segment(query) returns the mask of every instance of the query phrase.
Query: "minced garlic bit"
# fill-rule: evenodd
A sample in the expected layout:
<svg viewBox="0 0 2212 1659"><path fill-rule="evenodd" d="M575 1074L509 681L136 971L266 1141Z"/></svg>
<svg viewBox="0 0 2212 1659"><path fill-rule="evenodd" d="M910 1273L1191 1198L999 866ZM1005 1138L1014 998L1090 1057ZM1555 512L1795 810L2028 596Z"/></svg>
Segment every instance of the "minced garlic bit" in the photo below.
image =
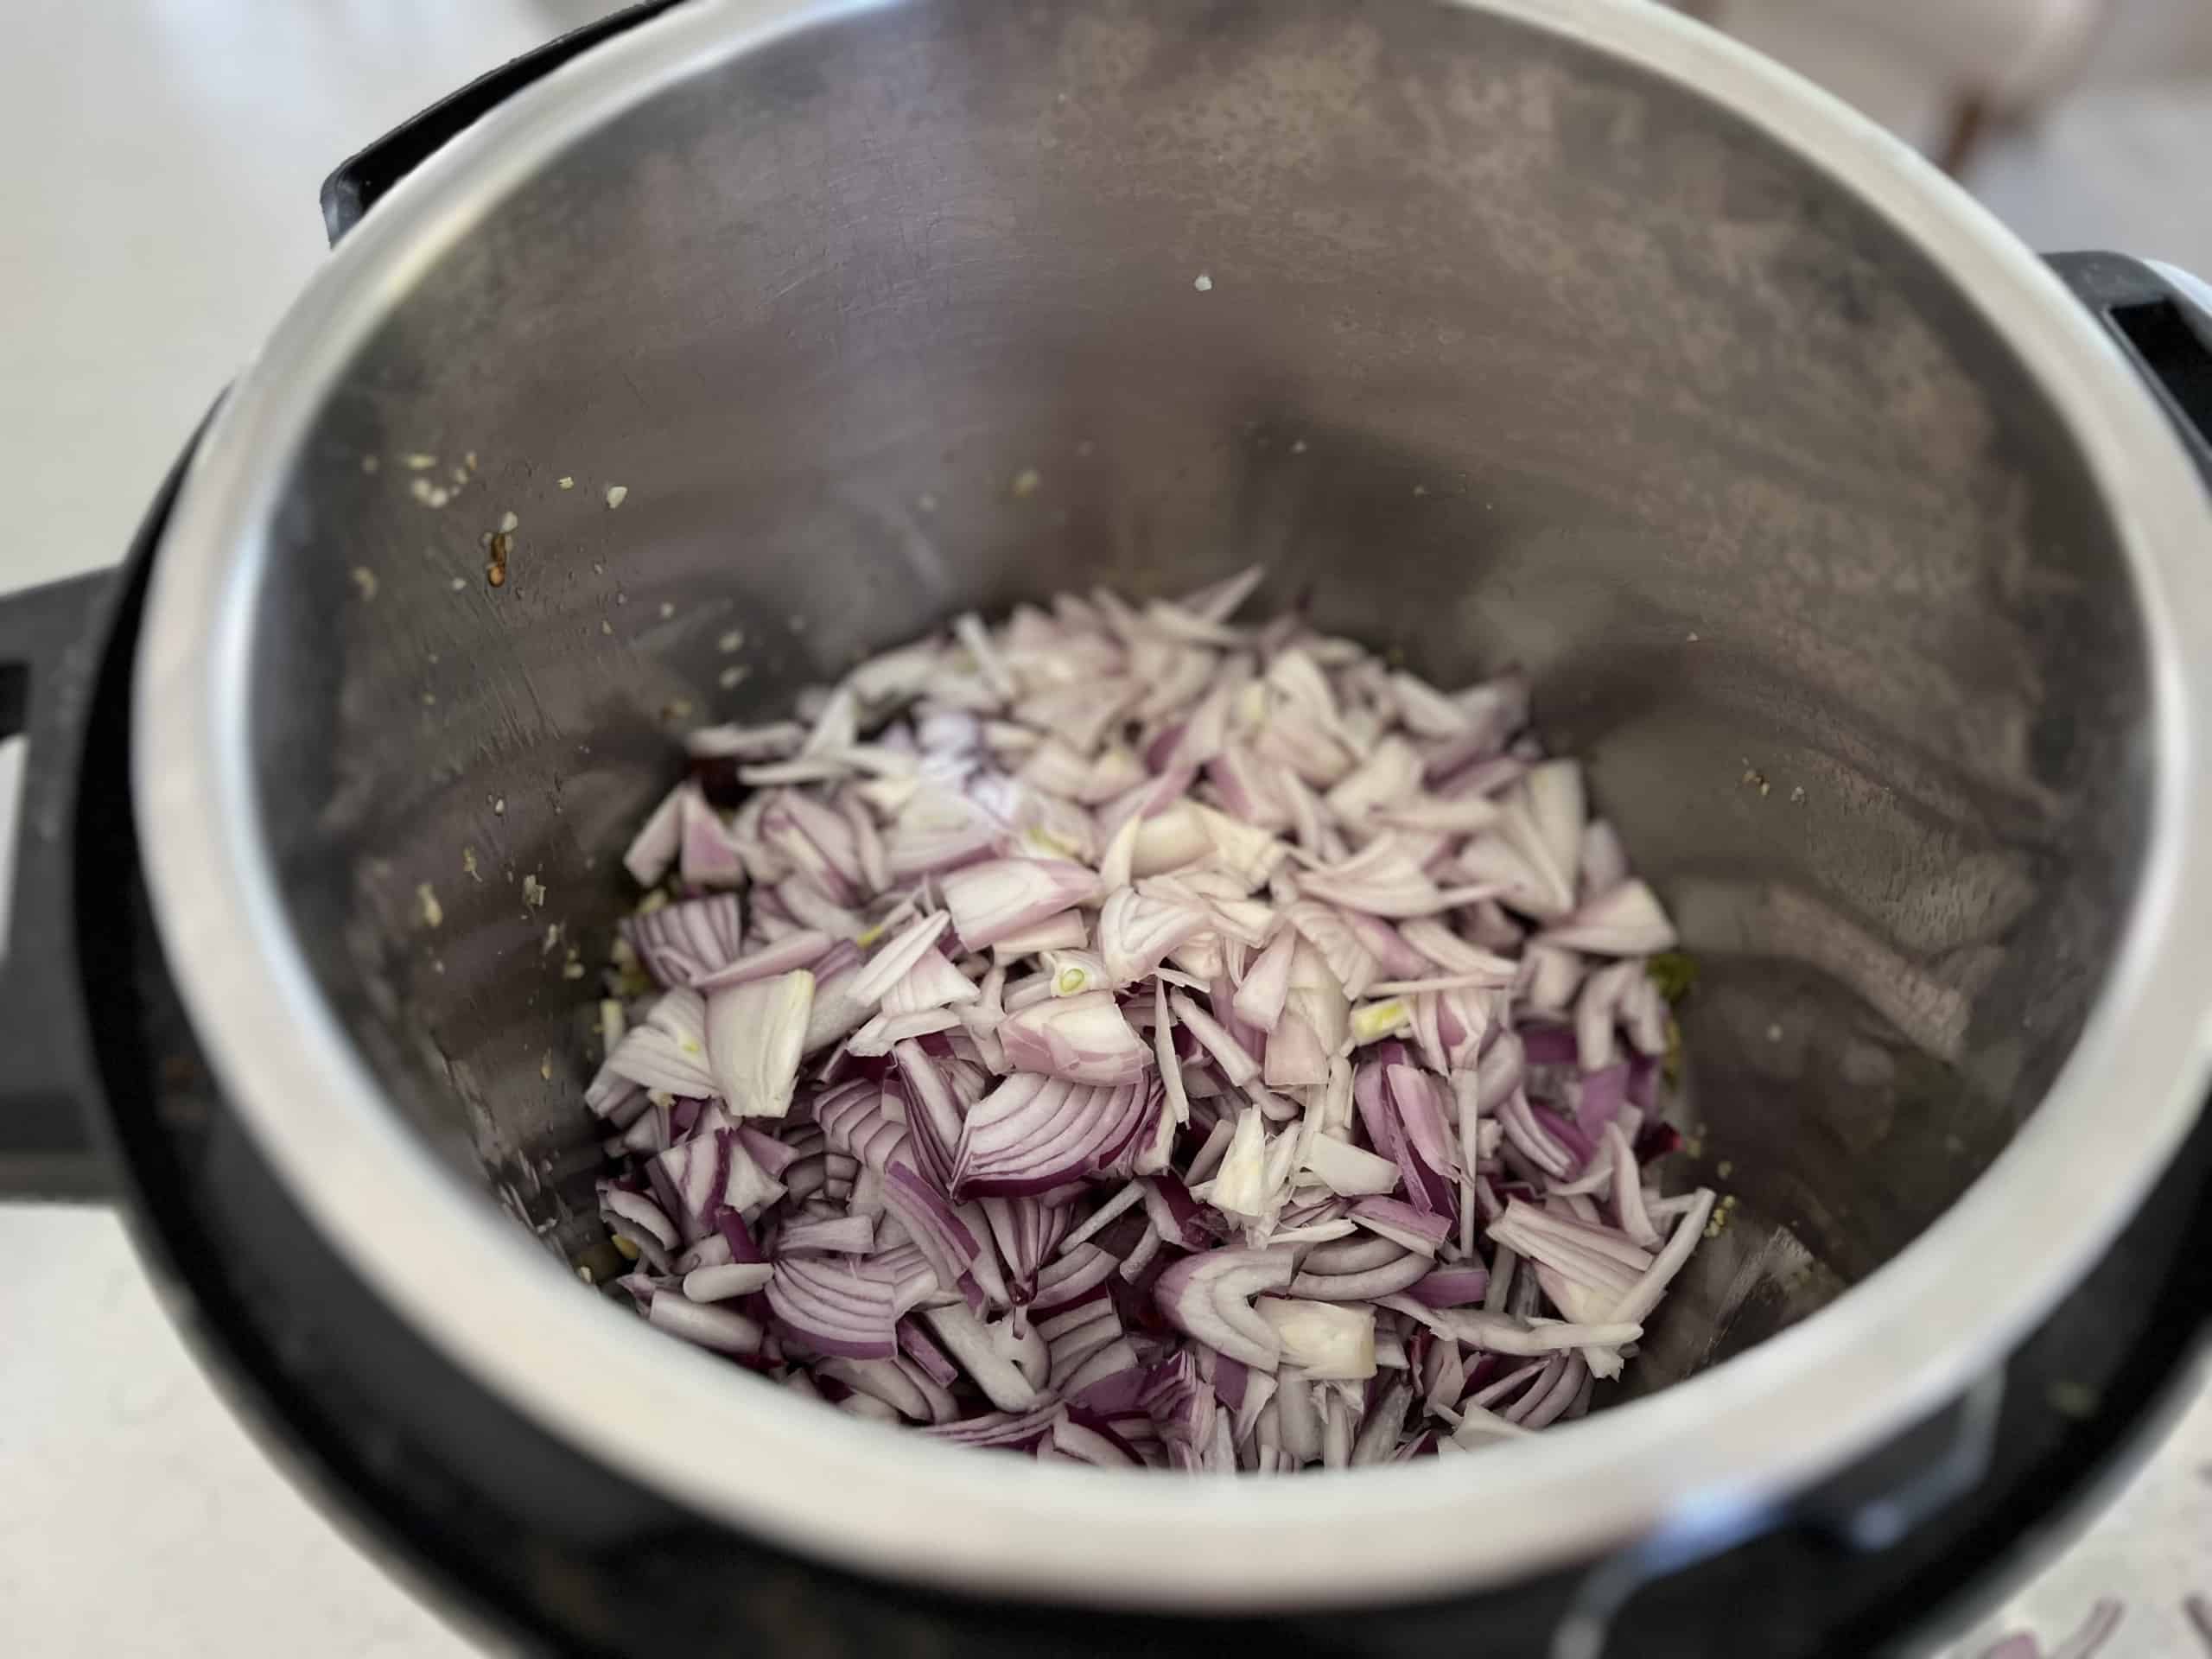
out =
<svg viewBox="0 0 2212 1659"><path fill-rule="evenodd" d="M1412 1006L1402 999L1392 999L1360 1005L1351 1011L1351 1029L1354 1044L1362 1046L1379 1040L1394 1032L1411 1025Z"/></svg>
<svg viewBox="0 0 2212 1659"><path fill-rule="evenodd" d="M1209 274L1201 271L1194 279L1193 287L1198 293L1210 292L1213 287L1213 281Z"/></svg>
<svg viewBox="0 0 2212 1659"><path fill-rule="evenodd" d="M534 874L527 874L523 878L522 887L524 903L533 907L543 907L546 901L548 891Z"/></svg>
<svg viewBox="0 0 2212 1659"><path fill-rule="evenodd" d="M1034 493L1041 486L1041 475L1035 467L1022 469L1012 480L1011 493L1017 498L1025 498Z"/></svg>
<svg viewBox="0 0 2212 1659"><path fill-rule="evenodd" d="M478 864L475 849L471 845L462 848L462 866L466 874L480 885L482 879Z"/></svg>
<svg viewBox="0 0 2212 1659"><path fill-rule="evenodd" d="M403 465L413 471L425 471L435 467L437 461L435 455L419 453L411 453L403 457Z"/></svg>
<svg viewBox="0 0 2212 1659"><path fill-rule="evenodd" d="M355 566L350 575L365 601L374 601L378 591L378 581L374 572L365 566Z"/></svg>
<svg viewBox="0 0 2212 1659"><path fill-rule="evenodd" d="M562 932L562 925L556 923L548 925L541 948L541 957L550 956L559 944Z"/></svg>
<svg viewBox="0 0 2212 1659"><path fill-rule="evenodd" d="M750 670L743 665L732 665L722 670L718 677L719 685L725 690L732 690L749 677Z"/></svg>
<svg viewBox="0 0 2212 1659"><path fill-rule="evenodd" d="M444 912L431 882L419 883L416 889L422 918L425 925L433 929L442 926Z"/></svg>
<svg viewBox="0 0 2212 1659"><path fill-rule="evenodd" d="M503 513L499 527L501 532L511 534L519 528L519 520L518 515L511 510Z"/></svg>
<svg viewBox="0 0 2212 1659"><path fill-rule="evenodd" d="M559 488L565 491L573 489L575 483L574 476L563 475L557 480Z"/></svg>
<svg viewBox="0 0 2212 1659"><path fill-rule="evenodd" d="M605 493L606 504L609 510L618 509L627 497L628 490L626 486L620 485L609 486Z"/></svg>
<svg viewBox="0 0 2212 1659"><path fill-rule="evenodd" d="M541 1062L539 1071L542 1080L551 1082L553 1076L553 1056L550 1049L544 1051Z"/></svg>
<svg viewBox="0 0 2212 1659"><path fill-rule="evenodd" d="M722 654L731 654L741 648L744 643L745 637L741 630L733 629L724 632L717 640L717 649Z"/></svg>
<svg viewBox="0 0 2212 1659"><path fill-rule="evenodd" d="M451 590L457 593L465 592L468 584L464 577L456 576L451 579L450 585Z"/></svg>
<svg viewBox="0 0 2212 1659"><path fill-rule="evenodd" d="M451 499L451 492L425 478L418 477L410 482L410 493L416 499L434 509L443 508Z"/></svg>
<svg viewBox="0 0 2212 1659"><path fill-rule="evenodd" d="M493 810L496 816L504 816L506 809L506 804L504 796L495 798L493 802Z"/></svg>
<svg viewBox="0 0 2212 1659"><path fill-rule="evenodd" d="M672 601L663 601L659 607L660 617L664 620L672 619L676 613L677 607Z"/></svg>

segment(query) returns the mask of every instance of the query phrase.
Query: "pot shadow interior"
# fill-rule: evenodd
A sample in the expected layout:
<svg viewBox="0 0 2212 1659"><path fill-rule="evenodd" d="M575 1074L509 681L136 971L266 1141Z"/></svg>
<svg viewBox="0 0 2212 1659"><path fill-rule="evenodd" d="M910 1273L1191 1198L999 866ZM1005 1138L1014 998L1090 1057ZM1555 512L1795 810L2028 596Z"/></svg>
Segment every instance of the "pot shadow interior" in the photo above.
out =
<svg viewBox="0 0 2212 1659"><path fill-rule="evenodd" d="M591 1198L597 971L630 892L618 855L677 767L683 726L783 713L798 690L955 613L1080 586L1169 594L1264 560L1256 611L1293 601L1444 685L1522 664L1547 741L1588 762L1592 797L1669 905L1701 974L1682 1011L1688 1061L1671 1184L1711 1181L1738 1201L1656 1319L1630 1387L1675 1380L1798 1319L1892 1257L1989 1165L2056 1074L2101 982L2143 855L2151 779L2135 602L2107 513L2056 413L1974 304L1885 222L1765 137L1642 70L1479 11L1287 4L912 5L856 13L698 71L578 143L426 258L294 459L258 606L251 683L260 814L301 945L370 1064L439 1154L573 1257L602 1237ZM499 586L483 541L516 517Z"/></svg>

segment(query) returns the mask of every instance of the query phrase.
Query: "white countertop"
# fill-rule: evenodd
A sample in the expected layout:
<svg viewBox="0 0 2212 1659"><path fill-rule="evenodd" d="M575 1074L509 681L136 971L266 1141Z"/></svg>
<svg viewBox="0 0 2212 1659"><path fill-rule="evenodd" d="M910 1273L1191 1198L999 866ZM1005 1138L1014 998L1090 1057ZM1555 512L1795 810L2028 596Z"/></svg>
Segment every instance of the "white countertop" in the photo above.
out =
<svg viewBox="0 0 2212 1659"><path fill-rule="evenodd" d="M481 70L607 8L594 0L34 0L10 10L0 65L0 485L10 506L0 551L0 590L113 563L181 443L325 252L315 192L325 171L365 141ZM230 1415L162 1316L113 1216L94 1210L0 1206L0 1653L30 1659L448 1659L470 1651L368 1561L291 1487ZM2064 1560L1959 1651L1974 1659L1997 1637L2031 1620L2054 1648L2104 1593L2126 1597L2128 1611L2101 1659L2171 1659L2196 1650L2179 1610L2184 1593L2212 1593L2212 1396L2205 1397L2156 1461ZM2112 240L2102 220L2072 221L2048 193L2023 207L2047 240L2085 222ZM2088 180L2081 198L2109 218L2111 200Z"/></svg>

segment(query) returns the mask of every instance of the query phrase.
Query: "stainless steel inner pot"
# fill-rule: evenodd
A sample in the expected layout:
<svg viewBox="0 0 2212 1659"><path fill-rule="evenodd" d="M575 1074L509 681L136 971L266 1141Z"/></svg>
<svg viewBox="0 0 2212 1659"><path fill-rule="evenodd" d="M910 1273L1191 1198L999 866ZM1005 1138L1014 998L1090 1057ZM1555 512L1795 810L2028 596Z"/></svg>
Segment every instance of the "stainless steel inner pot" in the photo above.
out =
<svg viewBox="0 0 2212 1659"><path fill-rule="evenodd" d="M160 556L139 671L136 802L168 946L229 1091L302 1202L375 1286L493 1389L608 1462L720 1517L872 1571L1068 1598L1208 1607L1344 1601L1481 1584L1780 1497L1955 1392L2057 1297L2125 1216L2196 1111L2212 946L2207 740L2212 514L2154 405L2038 263L1915 157L1797 79L1656 8L1618 0L817 5L700 0L568 66L448 147L353 232L238 386L196 459ZM563 976L570 946L595 964L628 894L614 855L673 771L680 725L782 709L798 689L950 615L1079 584L1172 592L1258 558L1268 588L1447 683L1525 664L1548 739L1576 754L1704 967L1687 1020L1697 1171L1741 1202L1664 1310L1634 1376L1684 1385L1468 1460L1274 1483L1111 1476L955 1451L808 1406L601 1306L562 1261L592 1244L591 989ZM487 585L482 537L517 515L505 585Z"/></svg>

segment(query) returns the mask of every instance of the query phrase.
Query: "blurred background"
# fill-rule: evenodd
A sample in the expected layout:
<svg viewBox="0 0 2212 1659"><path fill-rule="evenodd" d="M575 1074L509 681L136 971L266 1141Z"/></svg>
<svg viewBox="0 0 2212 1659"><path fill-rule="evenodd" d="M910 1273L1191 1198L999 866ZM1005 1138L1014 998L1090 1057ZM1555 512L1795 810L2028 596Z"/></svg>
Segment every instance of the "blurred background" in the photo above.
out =
<svg viewBox="0 0 2212 1659"><path fill-rule="evenodd" d="M613 8L590 0L12 0L0 63L0 481L7 503L0 586L22 587L113 562L182 440L325 255L315 192L323 173L357 146L486 67ZM470 1651L367 1561L274 1471L192 1364L107 1212L0 1205L0 1651L11 1655L442 1659ZM1685 9L1826 85L1942 164L2039 250L2109 247L2212 274L2212 0L1682 0ZM2203 1399L2089 1533L1955 1649L1959 1659L2087 1658L2110 1601L2121 1608L2101 1659L2164 1659L2212 1649L2181 1611L2183 1594L2212 1592L2212 1405ZM2040 1646L1999 1644L2032 1629Z"/></svg>

